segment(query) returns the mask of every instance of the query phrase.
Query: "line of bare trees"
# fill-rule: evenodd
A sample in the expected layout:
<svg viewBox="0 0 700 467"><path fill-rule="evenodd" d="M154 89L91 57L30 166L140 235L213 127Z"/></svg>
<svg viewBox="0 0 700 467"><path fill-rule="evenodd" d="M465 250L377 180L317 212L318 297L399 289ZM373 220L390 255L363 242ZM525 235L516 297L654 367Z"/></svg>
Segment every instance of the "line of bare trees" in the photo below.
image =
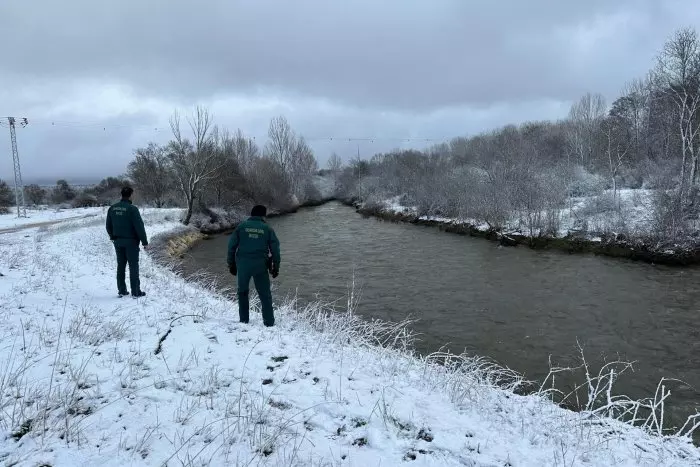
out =
<svg viewBox="0 0 700 467"><path fill-rule="evenodd" d="M554 122L533 122L501 129L469 138L461 137L424 151L402 150L376 155L371 161L354 161L344 172L339 183L340 195L360 198L369 203L401 195L402 203L418 207L422 214L469 217L498 228L514 220L534 235L552 234L560 227L562 214L576 196L594 197L597 206L591 206L591 213L607 210L622 224L626 216L618 194L620 188L647 188L656 190L646 234L668 239L688 236L700 212L700 176L698 165L700 154L700 40L695 29L685 27L670 37L659 54L655 65L644 78L635 80L624 87L622 95L609 106L600 94L587 94L572 106L567 118ZM579 227L586 228L585 219L578 219ZM623 229L624 225L610 225L611 229Z"/></svg>
<svg viewBox="0 0 700 467"><path fill-rule="evenodd" d="M254 139L247 137L239 130L232 134L214 125L212 117L207 109L199 107L186 119L189 135L185 134L180 115L175 112L170 121L172 140L164 145L149 143L146 147L135 149L135 157L128 166L128 177L137 187L141 198L160 207L175 200L187 207L183 222L188 225L196 208L211 206L224 207L256 202L280 209L288 208L314 199L318 196L311 179L318 169L316 159L303 137L297 135L284 117L276 117L271 121L268 133L269 140L261 151Z"/></svg>

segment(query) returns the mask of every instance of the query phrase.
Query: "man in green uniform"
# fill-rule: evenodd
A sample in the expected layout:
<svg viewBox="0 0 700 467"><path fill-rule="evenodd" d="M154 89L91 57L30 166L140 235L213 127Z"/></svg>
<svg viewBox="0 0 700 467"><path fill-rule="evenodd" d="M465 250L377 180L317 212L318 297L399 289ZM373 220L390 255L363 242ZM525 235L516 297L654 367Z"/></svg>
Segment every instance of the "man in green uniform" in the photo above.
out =
<svg viewBox="0 0 700 467"><path fill-rule="evenodd" d="M133 205L131 199L134 190L127 186L121 190L122 200L111 206L107 212L106 229L108 234L115 247L117 259L117 284L119 297L129 295L125 282L126 266L129 265L131 293L134 298L142 297L147 295L141 290L139 274L139 242L146 248L149 245L143 222L138 208Z"/></svg>
<svg viewBox="0 0 700 467"><path fill-rule="evenodd" d="M266 210L265 206L257 205L252 209L250 218L239 225L231 236L228 245L227 261L231 274L237 275L238 289L239 313L240 322L249 323L249 285L252 277L261 303L264 326L273 326L275 321L273 312L269 273L275 278L279 275L280 255L280 245L274 230L265 222Z"/></svg>

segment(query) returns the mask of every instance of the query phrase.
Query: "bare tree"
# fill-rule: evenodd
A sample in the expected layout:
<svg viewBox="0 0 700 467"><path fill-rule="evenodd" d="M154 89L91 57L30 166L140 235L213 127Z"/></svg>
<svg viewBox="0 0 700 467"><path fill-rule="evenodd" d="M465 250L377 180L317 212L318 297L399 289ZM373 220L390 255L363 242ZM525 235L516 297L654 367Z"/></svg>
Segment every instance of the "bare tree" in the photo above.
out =
<svg viewBox="0 0 700 467"><path fill-rule="evenodd" d="M337 190L338 186L340 172L341 172L343 165L342 159L334 151L329 158L327 164L328 169L331 173L333 177L334 183L334 189Z"/></svg>
<svg viewBox="0 0 700 467"><path fill-rule="evenodd" d="M242 167L245 174L249 169L254 160L260 157L260 150L254 139L246 137L240 129L238 129L233 137L232 144L235 157L240 167Z"/></svg>
<svg viewBox="0 0 700 467"><path fill-rule="evenodd" d="M153 203L159 208L164 205L165 199L171 189L173 184L172 175L168 163L168 158L164 147L160 146L155 143L151 142L144 148L139 148L135 150L135 158L128 164L127 173L130 180L136 185L141 196L146 200Z"/></svg>
<svg viewBox="0 0 700 467"><path fill-rule="evenodd" d="M613 103L610 112L610 116L616 117L616 125L624 124L629 128L631 143L630 152L639 159L645 155L644 147L649 144L645 140L649 132L651 91L650 84L647 80L636 79L627 84L623 90L623 95Z"/></svg>
<svg viewBox="0 0 700 467"><path fill-rule="evenodd" d="M628 127L621 116L611 115L603 121L602 127L606 140L606 146L605 157L608 167L613 189L613 201L619 210L619 205L617 197L617 179L620 170L629 154L632 143L632 139Z"/></svg>
<svg viewBox="0 0 700 467"><path fill-rule="evenodd" d="M606 113L606 106L604 97L599 94L593 94L588 93L572 106L569 116L572 123L570 130L570 143L573 147L574 154L578 156L580 163L585 166L591 163L594 159L598 133L600 128L600 124Z"/></svg>
<svg viewBox="0 0 700 467"><path fill-rule="evenodd" d="M303 137L297 137L291 128L288 122L283 116L272 118L268 132L269 140L264 149L265 156L271 159L281 168L287 179L291 191L298 199L302 197L311 176L317 169L317 162L310 148Z"/></svg>
<svg viewBox="0 0 700 467"><path fill-rule="evenodd" d="M685 197L688 186L698 183L698 156L700 152L700 145L698 141L700 134L700 42L696 31L691 28L685 28L677 31L674 35L665 45L659 57L655 75L657 87L662 94L669 97L675 105L677 113L677 122L681 145L681 155L682 159L680 181L681 198Z"/></svg>
<svg viewBox="0 0 700 467"><path fill-rule="evenodd" d="M282 116L278 116L273 118L270 123L268 131L268 136L269 140L265 147L265 155L276 162L282 169L283 171L288 172L292 164L293 155L296 144L296 138L286 118Z"/></svg>
<svg viewBox="0 0 700 467"><path fill-rule="evenodd" d="M328 162L327 163L328 170L334 173L335 173L339 172L342 168L343 164L342 159L334 152L329 158Z"/></svg>
<svg viewBox="0 0 700 467"><path fill-rule="evenodd" d="M218 132L212 126L212 118L208 110L202 107L197 107L193 115L187 119L189 125L191 129L193 142L182 136L180 118L176 111L171 118L170 123L174 139L169 144L166 152L175 180L176 184L184 197L187 204L187 211L183 223L188 226L191 218L195 199L200 195L204 184L215 179L224 164L220 151L216 151Z"/></svg>

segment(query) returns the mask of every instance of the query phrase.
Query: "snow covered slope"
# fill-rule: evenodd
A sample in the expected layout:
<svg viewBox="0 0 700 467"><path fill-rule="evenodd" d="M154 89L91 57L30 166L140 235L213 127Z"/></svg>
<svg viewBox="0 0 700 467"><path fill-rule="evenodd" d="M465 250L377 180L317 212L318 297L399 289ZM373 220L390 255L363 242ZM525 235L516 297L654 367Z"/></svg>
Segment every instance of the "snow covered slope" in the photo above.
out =
<svg viewBox="0 0 700 467"><path fill-rule="evenodd" d="M18 228L18 227L37 226L49 224L60 221L90 217L94 217L99 215L105 213L107 208L99 207L95 208L57 209L46 208L44 209L26 209L27 216L18 218L14 207L10 214L0 214L0 231Z"/></svg>
<svg viewBox="0 0 700 467"><path fill-rule="evenodd" d="M150 465L390 466L394 465L471 466L679 466L700 464L700 451L685 438L655 436L610 419L563 410L540 396L523 397L495 387L491 381L508 374L477 359L454 359L459 365L439 366L430 359L418 359L400 347L406 341L400 325L364 322L350 313L325 313L322 307L297 308L290 304L277 311L278 327L266 329L255 311L249 325L238 324L235 305L213 291L213 283L190 284L142 255L142 283L148 294L144 299L116 298L113 252L100 218L0 236L0 437L0 463L4 465L101 466ZM144 214L150 236L176 228L174 213L150 211Z"/></svg>

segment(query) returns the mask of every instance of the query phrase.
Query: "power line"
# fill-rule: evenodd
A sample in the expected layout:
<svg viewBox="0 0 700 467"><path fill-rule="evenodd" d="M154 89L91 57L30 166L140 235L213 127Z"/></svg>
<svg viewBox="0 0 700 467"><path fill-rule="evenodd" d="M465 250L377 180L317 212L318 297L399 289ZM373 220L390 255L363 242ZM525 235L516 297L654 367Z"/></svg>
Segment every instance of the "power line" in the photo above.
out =
<svg viewBox="0 0 700 467"><path fill-rule="evenodd" d="M143 124L119 124L113 123L107 124L97 121L77 121L46 119L32 119L33 127L71 127L106 132L111 130L124 129L129 129L135 131L148 131L156 133L167 132L171 131L170 126L162 126ZM320 136L304 137L305 141L322 142L320 141L335 142L404 142L441 143L453 139L455 135L442 137L397 137L375 136L330 136L318 135ZM251 138L257 140L256 135Z"/></svg>
<svg viewBox="0 0 700 467"><path fill-rule="evenodd" d="M14 172L15 188L15 196L17 208L17 217L26 217L26 210L24 190L21 173L20 163L17 145L15 126L17 118L13 117L5 117L10 130L10 134L12 150ZM19 119L21 128L28 126L28 119L23 117Z"/></svg>

